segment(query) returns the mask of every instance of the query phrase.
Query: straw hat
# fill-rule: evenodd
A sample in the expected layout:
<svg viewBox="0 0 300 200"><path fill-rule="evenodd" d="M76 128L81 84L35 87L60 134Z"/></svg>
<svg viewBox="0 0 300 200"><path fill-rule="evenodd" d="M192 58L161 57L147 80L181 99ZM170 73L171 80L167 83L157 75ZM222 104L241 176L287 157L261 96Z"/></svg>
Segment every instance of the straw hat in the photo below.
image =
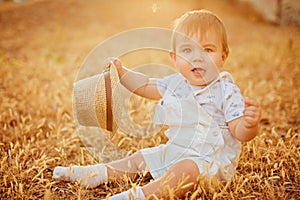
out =
<svg viewBox="0 0 300 200"><path fill-rule="evenodd" d="M110 70L97 75L86 78L78 81L74 84L73 95L73 107L75 119L77 123L82 126L95 126L112 132L116 132L117 126L114 118L113 117L114 110L118 111L121 106L121 103L118 99L120 98L112 98L113 95L119 83L119 79L117 70L115 66L111 64Z"/></svg>

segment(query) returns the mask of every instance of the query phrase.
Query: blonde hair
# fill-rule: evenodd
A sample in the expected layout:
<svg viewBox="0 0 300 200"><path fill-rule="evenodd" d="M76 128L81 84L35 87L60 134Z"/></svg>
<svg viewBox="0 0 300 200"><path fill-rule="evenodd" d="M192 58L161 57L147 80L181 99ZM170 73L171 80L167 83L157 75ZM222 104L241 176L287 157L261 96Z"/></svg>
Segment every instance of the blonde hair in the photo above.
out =
<svg viewBox="0 0 300 200"><path fill-rule="evenodd" d="M216 15L211 12L207 10L196 10L194 11L190 11L186 13L176 20L175 21L173 30L172 41L172 48L175 52L176 48L176 40L178 36L178 34L182 34L182 33L189 37L191 37L195 34L199 34L201 36L199 37L204 37L208 31L212 31L216 33L220 37L222 45L222 50L227 56L229 53L229 49L227 39L227 35L226 30L223 23L222 22Z"/></svg>

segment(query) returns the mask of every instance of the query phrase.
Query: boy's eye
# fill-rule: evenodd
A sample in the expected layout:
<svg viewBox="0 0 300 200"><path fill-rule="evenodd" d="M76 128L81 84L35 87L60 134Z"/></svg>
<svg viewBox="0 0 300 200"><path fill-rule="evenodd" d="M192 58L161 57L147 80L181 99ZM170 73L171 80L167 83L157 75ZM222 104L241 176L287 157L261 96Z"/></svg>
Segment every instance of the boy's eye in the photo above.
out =
<svg viewBox="0 0 300 200"><path fill-rule="evenodd" d="M192 51L192 49L190 48L186 48L182 49L182 52L185 53L191 53Z"/></svg>
<svg viewBox="0 0 300 200"><path fill-rule="evenodd" d="M210 48L204 48L204 51L208 53L210 53L214 51Z"/></svg>

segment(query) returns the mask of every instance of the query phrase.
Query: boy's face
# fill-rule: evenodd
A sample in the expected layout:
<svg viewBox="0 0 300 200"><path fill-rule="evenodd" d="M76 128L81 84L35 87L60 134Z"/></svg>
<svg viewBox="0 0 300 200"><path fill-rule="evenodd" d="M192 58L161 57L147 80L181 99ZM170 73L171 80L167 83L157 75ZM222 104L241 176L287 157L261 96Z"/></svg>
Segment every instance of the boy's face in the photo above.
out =
<svg viewBox="0 0 300 200"><path fill-rule="evenodd" d="M181 74L185 77L189 84L195 86L203 86L208 84L212 81L217 78L220 69L223 65L227 57L227 55L223 52L221 40L219 36L212 31L208 31L205 35L201 37L195 33L191 38L185 37L178 37L175 42L176 42L176 47L175 52L170 52L170 56L176 66Z"/></svg>

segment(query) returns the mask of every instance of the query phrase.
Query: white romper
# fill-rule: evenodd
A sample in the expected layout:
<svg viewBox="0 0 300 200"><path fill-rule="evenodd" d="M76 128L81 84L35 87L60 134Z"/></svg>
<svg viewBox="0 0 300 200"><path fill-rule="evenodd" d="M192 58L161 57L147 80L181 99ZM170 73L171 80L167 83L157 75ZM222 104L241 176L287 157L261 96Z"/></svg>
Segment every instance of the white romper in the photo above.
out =
<svg viewBox="0 0 300 200"><path fill-rule="evenodd" d="M169 129L165 133L168 138L168 142L155 147L140 150L153 178L156 179L160 177L177 162L188 159L192 160L196 163L201 174L205 174L207 178L214 176L220 180L230 180L237 166L237 160L241 151L241 143L230 134L227 122L228 122L243 115L244 105L244 101L239 89L233 82L231 75L227 72L221 72L219 78L207 86L203 88L188 85L184 77L179 73L168 76L163 79L157 79L157 85L158 89L163 96L157 106L154 121L155 123L168 125Z"/></svg>

